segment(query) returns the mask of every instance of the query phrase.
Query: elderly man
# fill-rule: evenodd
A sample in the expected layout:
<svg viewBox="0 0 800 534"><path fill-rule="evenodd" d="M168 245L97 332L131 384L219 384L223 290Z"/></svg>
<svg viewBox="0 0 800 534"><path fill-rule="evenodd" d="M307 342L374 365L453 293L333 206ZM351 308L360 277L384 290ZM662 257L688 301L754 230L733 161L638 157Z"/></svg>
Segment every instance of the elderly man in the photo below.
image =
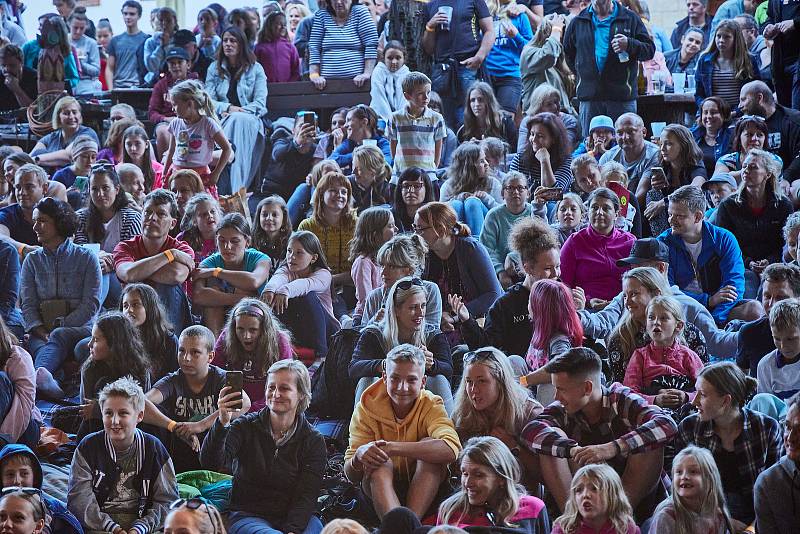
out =
<svg viewBox="0 0 800 534"><path fill-rule="evenodd" d="M635 192L644 172L657 165L659 149L654 143L646 140L647 130L641 117L634 113L625 113L616 120L615 124L617 145L605 152L598 162L602 165L609 161L614 161L623 165L626 169L629 178L628 189Z"/></svg>

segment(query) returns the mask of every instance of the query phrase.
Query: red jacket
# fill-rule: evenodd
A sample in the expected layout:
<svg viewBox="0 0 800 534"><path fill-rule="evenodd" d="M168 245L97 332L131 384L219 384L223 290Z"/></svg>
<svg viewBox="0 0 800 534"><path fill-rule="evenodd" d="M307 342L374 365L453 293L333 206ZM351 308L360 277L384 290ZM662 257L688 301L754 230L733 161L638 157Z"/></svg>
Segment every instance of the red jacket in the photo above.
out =
<svg viewBox="0 0 800 534"><path fill-rule="evenodd" d="M156 124L164 121L175 116L171 102L168 101L168 91L176 82L168 72L164 77L159 80L155 85L149 101L148 110L148 119L152 122ZM188 72L188 79L197 79L198 75L193 72Z"/></svg>

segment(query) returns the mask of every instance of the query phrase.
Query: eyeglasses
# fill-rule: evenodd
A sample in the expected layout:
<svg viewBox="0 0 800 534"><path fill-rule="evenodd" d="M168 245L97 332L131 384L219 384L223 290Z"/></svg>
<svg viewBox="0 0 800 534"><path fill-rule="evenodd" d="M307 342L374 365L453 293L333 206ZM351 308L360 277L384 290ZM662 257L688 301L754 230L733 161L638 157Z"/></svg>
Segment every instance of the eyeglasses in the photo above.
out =
<svg viewBox="0 0 800 534"><path fill-rule="evenodd" d="M175 510L179 508L184 507L190 510L195 511L201 507L204 507L206 513L212 526L214 526L216 533L216 525L211 515L209 508L209 504L207 500L201 497L196 497L188 499L181 498L176 500L171 503L169 509L171 510Z"/></svg>
<svg viewBox="0 0 800 534"><path fill-rule="evenodd" d="M467 352L463 358L463 364L466 365L473 363L477 361L483 361L491 359L495 357L494 351L489 349L479 349L481 350Z"/></svg>
<svg viewBox="0 0 800 534"><path fill-rule="evenodd" d="M525 192L528 188L525 186L507 186L503 189L509 192L516 192L521 193Z"/></svg>
<svg viewBox="0 0 800 534"><path fill-rule="evenodd" d="M26 496L33 497L37 497L39 512L44 519L47 515L45 505L42 496L42 491L38 488L30 487L10 486L2 489L0 495L5 496L14 493L21 493Z"/></svg>
<svg viewBox="0 0 800 534"><path fill-rule="evenodd" d="M425 184L421 182L407 182L409 181L401 183L401 190L407 191L424 189Z"/></svg>
<svg viewBox="0 0 800 534"><path fill-rule="evenodd" d="M410 279L406 279L396 282L397 288L405 291L410 289L413 286L423 287L423 283L421 279L417 277L414 277Z"/></svg>
<svg viewBox="0 0 800 534"><path fill-rule="evenodd" d="M113 163L105 162L98 163L92 164L90 168L91 172L106 171L112 171L116 169Z"/></svg>

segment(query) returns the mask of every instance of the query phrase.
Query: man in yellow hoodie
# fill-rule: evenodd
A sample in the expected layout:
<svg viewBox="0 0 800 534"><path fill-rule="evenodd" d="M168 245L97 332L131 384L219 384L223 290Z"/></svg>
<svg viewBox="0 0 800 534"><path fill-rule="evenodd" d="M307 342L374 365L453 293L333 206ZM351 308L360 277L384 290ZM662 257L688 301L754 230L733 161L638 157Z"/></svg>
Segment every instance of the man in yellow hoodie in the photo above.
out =
<svg viewBox="0 0 800 534"><path fill-rule="evenodd" d="M363 394L351 419L349 447L345 454L345 474L352 483L361 483L364 491L372 500L378 517L403 504L421 517L428 511L447 472L447 465L456 460L461 445L452 421L447 415L441 398L425 390L425 356L423 350L408 344L403 344L391 350L387 355L382 378L370 386Z"/></svg>

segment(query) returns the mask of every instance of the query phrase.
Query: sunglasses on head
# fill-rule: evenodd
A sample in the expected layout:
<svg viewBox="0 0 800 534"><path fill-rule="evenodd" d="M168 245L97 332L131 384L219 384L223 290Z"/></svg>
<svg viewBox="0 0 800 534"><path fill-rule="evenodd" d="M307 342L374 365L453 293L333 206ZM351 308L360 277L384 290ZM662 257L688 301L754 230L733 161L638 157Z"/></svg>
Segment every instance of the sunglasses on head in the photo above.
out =
<svg viewBox="0 0 800 534"><path fill-rule="evenodd" d="M402 280L397 282L398 289L404 290L409 290L412 286L416 286L421 287L423 286L422 280L417 277L412 277L414 278Z"/></svg>
<svg viewBox="0 0 800 534"><path fill-rule="evenodd" d="M216 533L216 526L209 510L209 504L207 500L201 497L195 497L187 499L181 498L176 500L171 503L169 509L171 510L175 510L179 508L184 507L190 510L195 511L201 507L204 507L206 513L209 519L210 524L214 527Z"/></svg>
<svg viewBox="0 0 800 534"><path fill-rule="evenodd" d="M45 505L42 496L42 491L38 488L30 487L10 486L2 489L0 495L5 496L14 493L21 493L26 496L37 497L38 501L38 505L40 513L43 518L47 516Z"/></svg>
<svg viewBox="0 0 800 534"><path fill-rule="evenodd" d="M494 357L494 351L487 349L480 349L476 351L472 351L468 352L464 355L463 360L464 365L468 365L477 361L484 361L490 359Z"/></svg>
<svg viewBox="0 0 800 534"><path fill-rule="evenodd" d="M113 163L105 162L98 163L92 164L90 168L91 172L106 171L112 171L116 169Z"/></svg>

